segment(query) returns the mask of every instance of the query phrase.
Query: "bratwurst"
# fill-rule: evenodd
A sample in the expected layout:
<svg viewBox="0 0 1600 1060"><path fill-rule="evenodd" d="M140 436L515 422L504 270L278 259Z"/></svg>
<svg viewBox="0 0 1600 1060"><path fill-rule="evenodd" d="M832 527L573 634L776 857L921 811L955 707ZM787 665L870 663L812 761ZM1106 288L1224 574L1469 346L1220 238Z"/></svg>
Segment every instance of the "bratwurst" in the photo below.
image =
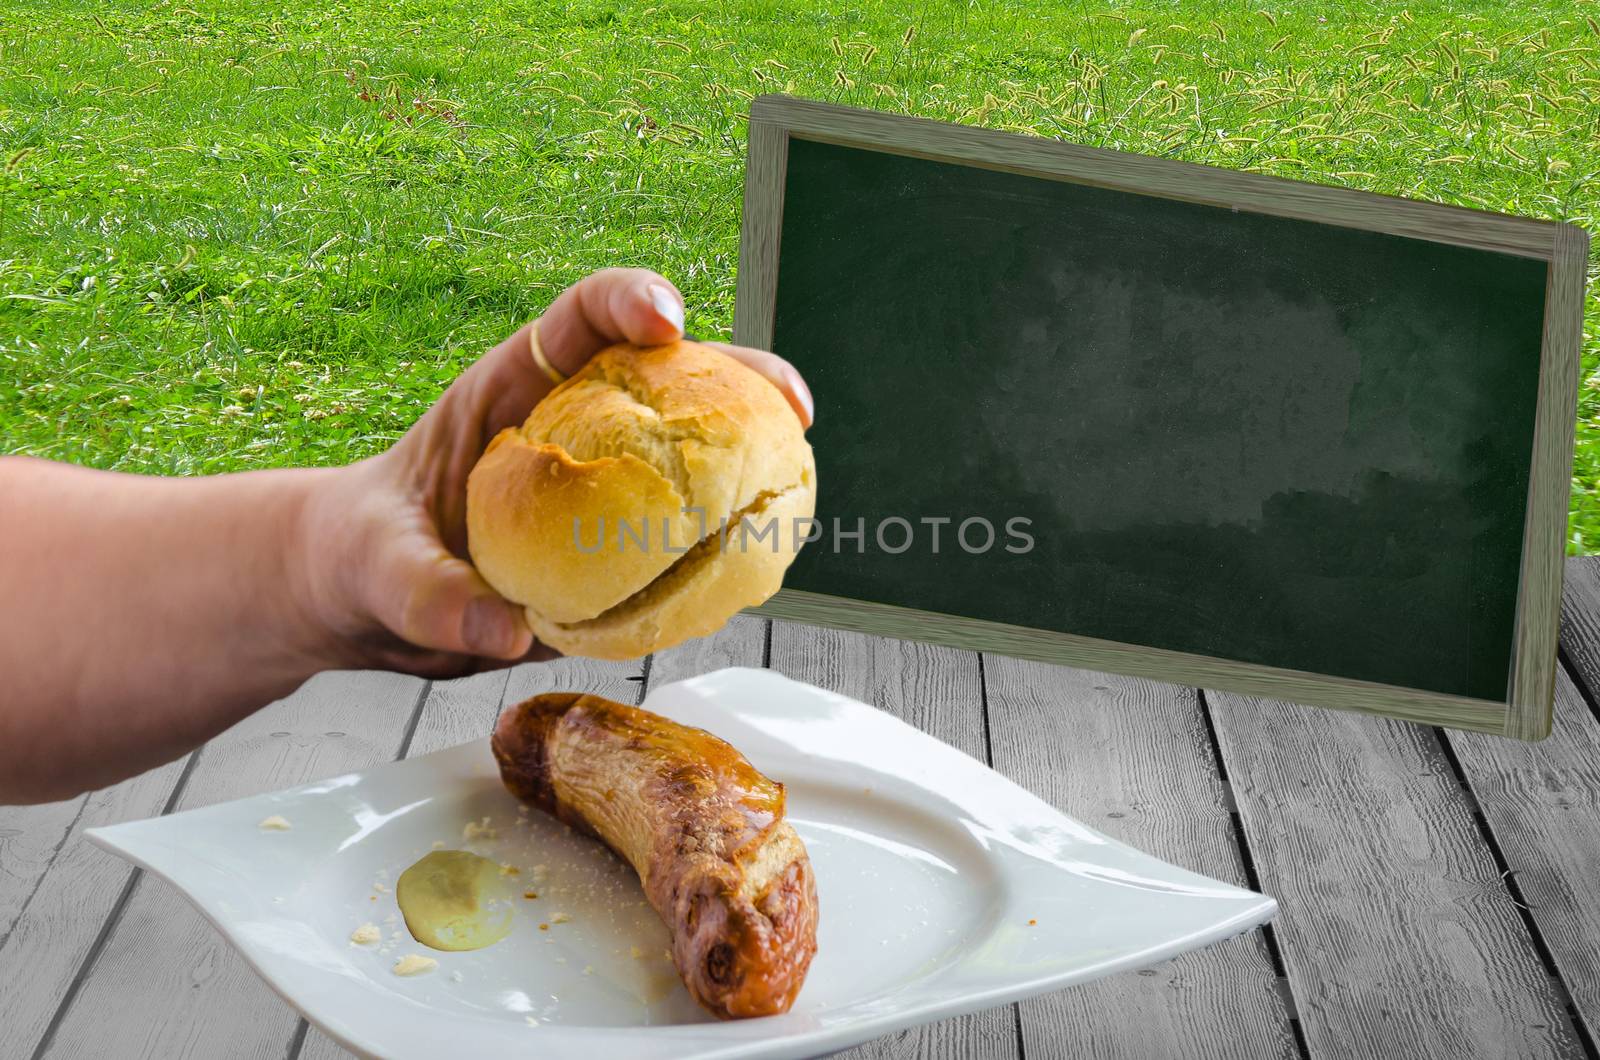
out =
<svg viewBox="0 0 1600 1060"><path fill-rule="evenodd" d="M817 902L811 864L801 839L785 819L785 788L757 771L735 748L707 732L678 724L656 714L593 695L555 693L536 696L507 711L498 722L491 744L505 785L516 796L601 841L634 867L648 899L671 931L673 962L694 1000L721 1019L786 1013L800 990L816 947Z"/></svg>

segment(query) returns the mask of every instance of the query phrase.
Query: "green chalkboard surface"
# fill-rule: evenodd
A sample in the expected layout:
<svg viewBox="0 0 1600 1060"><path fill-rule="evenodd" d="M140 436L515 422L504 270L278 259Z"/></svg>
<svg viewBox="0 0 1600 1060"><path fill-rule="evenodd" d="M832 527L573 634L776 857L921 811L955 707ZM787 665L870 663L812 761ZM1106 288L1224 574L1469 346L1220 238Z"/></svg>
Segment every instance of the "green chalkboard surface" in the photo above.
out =
<svg viewBox="0 0 1600 1060"><path fill-rule="evenodd" d="M785 589L1504 704L1512 684L1550 263L1536 257L794 136L787 137L769 345L805 373L820 413L809 435L818 458L820 539L804 550L785 579Z"/></svg>

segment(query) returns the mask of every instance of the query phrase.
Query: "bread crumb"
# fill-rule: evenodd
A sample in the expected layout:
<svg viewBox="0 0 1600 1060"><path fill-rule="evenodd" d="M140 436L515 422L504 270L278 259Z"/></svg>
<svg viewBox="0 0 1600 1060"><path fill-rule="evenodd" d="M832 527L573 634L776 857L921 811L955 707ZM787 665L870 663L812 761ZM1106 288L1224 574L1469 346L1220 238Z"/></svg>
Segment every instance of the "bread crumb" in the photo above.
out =
<svg viewBox="0 0 1600 1060"><path fill-rule="evenodd" d="M463 839L469 841L480 838L489 839L497 838L498 832L492 825L492 818L485 815L479 822L467 822L463 828Z"/></svg>
<svg viewBox="0 0 1600 1060"><path fill-rule="evenodd" d="M259 822L258 828L265 831L286 831L291 829L291 823L281 815L270 815Z"/></svg>
<svg viewBox="0 0 1600 1060"><path fill-rule="evenodd" d="M550 926L548 923L540 923L537 928L541 931L548 931Z"/></svg>
<svg viewBox="0 0 1600 1060"><path fill-rule="evenodd" d="M630 949L630 956L634 959L640 959L643 955L643 951L637 946L632 946Z"/></svg>
<svg viewBox="0 0 1600 1060"><path fill-rule="evenodd" d="M1037 926L1037 920L1032 918L1031 917L1028 921L1029 926Z"/></svg>
<svg viewBox="0 0 1600 1060"><path fill-rule="evenodd" d="M520 874L520 868L507 864L500 865L500 874L504 876L514 876Z"/></svg>
<svg viewBox="0 0 1600 1060"><path fill-rule="evenodd" d="M350 937L350 944L355 945L369 945L381 941L381 931L377 926L371 923L365 923L353 931Z"/></svg>
<svg viewBox="0 0 1600 1060"><path fill-rule="evenodd" d="M391 893L389 888L385 883L374 881L372 888L373 890L380 893Z"/></svg>
<svg viewBox="0 0 1600 1060"><path fill-rule="evenodd" d="M563 912L556 912L551 917L551 923L556 924L560 924L569 922L571 918Z"/></svg>
<svg viewBox="0 0 1600 1060"><path fill-rule="evenodd" d="M438 962L433 958L412 954L408 954L400 959L393 967L394 974L408 977L427 973L437 968Z"/></svg>
<svg viewBox="0 0 1600 1060"><path fill-rule="evenodd" d="M528 890L523 893L523 898L532 900L538 898L538 894L532 890Z"/></svg>
<svg viewBox="0 0 1600 1060"><path fill-rule="evenodd" d="M444 849L446 845L444 841L440 840L434 840L431 846L431 850L439 850Z"/></svg>
<svg viewBox="0 0 1600 1060"><path fill-rule="evenodd" d="M582 973L583 975L588 976L592 974L593 970L593 965L587 965L583 968Z"/></svg>

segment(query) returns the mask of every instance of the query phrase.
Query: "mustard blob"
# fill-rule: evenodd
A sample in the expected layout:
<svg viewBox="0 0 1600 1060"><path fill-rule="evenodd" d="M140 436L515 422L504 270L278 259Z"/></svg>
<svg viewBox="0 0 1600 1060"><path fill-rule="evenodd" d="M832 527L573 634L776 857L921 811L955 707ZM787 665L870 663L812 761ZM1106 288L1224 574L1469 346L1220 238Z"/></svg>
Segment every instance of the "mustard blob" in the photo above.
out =
<svg viewBox="0 0 1600 1060"><path fill-rule="evenodd" d="M440 951L465 951L487 947L505 937L511 931L514 907L498 863L463 850L437 850L427 854L400 875L396 888L396 899L409 931L417 942Z"/></svg>

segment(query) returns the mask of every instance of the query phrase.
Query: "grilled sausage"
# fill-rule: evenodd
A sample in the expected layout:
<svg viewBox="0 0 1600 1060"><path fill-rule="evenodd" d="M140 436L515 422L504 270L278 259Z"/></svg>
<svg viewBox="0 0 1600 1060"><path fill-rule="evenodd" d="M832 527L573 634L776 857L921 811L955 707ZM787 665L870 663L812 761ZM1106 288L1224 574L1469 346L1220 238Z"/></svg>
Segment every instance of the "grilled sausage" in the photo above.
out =
<svg viewBox="0 0 1600 1060"><path fill-rule="evenodd" d="M513 794L607 844L637 871L646 895L671 932L674 964L694 1000L722 1019L786 1013L799 992L816 947L817 902L811 866L803 842L785 819L784 787L761 774L732 746L703 730L683 726L655 714L592 695L559 693L536 696L507 711L498 722L491 744L505 784Z"/></svg>

